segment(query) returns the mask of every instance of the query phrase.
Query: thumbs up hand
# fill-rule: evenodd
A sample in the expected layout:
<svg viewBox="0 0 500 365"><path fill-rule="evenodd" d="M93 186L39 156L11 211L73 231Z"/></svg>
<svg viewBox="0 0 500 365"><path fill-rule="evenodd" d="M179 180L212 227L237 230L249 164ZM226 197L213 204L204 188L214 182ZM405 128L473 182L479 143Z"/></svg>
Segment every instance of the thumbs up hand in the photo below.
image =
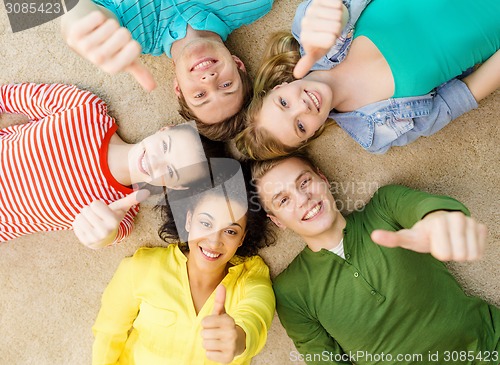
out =
<svg viewBox="0 0 500 365"><path fill-rule="evenodd" d="M201 321L202 329L201 334L203 341L203 346L206 351L206 355L209 360L226 364L232 362L234 357L244 352L246 345L246 335L242 328L236 325L234 319L225 312L226 288L220 283L216 289L214 307L212 315L206 317Z"/></svg>
<svg viewBox="0 0 500 365"><path fill-rule="evenodd" d="M121 199L107 205L103 201L97 200L86 206L82 209L73 222L73 229L75 234L82 244L93 249L97 249L105 246L113 242L116 237L120 223L123 219L128 211L131 207L138 204L146 199L149 195L149 191L145 190L138 190Z"/></svg>
<svg viewBox="0 0 500 365"><path fill-rule="evenodd" d="M66 33L66 41L71 48L83 57L87 59L107 73L114 74L123 71L129 72L145 90L150 91L156 88L156 83L151 73L138 59L142 49L139 43L133 39L130 31L126 28L120 26L117 20L108 17L100 11L94 11L68 25L68 29Z"/></svg>
<svg viewBox="0 0 500 365"><path fill-rule="evenodd" d="M309 6L301 22L302 27L300 35L300 41L306 54L299 60L294 69L294 77L298 79L304 77L316 62L319 59L326 54L335 43L348 19L348 10L343 4L341 0L315 0Z"/></svg>
<svg viewBox="0 0 500 365"><path fill-rule="evenodd" d="M486 226L477 222L472 218L466 216L461 212L455 212L437 211L429 214L411 228L393 232L382 230L376 230L372 232L371 237L374 242L383 246L390 247L400 247L423 253L431 253L433 256L442 261L470 261L479 259L483 253L487 235L487 230Z"/></svg>

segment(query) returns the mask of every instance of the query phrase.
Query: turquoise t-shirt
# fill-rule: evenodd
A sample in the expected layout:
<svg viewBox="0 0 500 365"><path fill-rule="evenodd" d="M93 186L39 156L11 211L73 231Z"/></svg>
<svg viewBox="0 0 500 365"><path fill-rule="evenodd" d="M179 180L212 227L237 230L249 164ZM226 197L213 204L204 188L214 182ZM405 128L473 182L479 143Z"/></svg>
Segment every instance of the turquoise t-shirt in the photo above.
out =
<svg viewBox="0 0 500 365"><path fill-rule="evenodd" d="M362 13L356 25L355 37L366 36L376 45L390 66L395 81L395 92L393 97L403 97L423 95L428 93L437 86L459 75L476 64L483 62L500 48L500 0L483 0L479 1L457 0L373 0Z"/></svg>
<svg viewBox="0 0 500 365"><path fill-rule="evenodd" d="M261 17L271 10L273 0L234 1L228 0L199 0L195 1L169 0L92 0L97 4L113 12L119 20L121 26L126 27L131 33L133 38L141 44L143 53L158 56L164 53L171 57L170 49L174 42L185 37L188 23L195 30L211 31L218 34L225 41L232 31L242 26L253 22Z"/></svg>

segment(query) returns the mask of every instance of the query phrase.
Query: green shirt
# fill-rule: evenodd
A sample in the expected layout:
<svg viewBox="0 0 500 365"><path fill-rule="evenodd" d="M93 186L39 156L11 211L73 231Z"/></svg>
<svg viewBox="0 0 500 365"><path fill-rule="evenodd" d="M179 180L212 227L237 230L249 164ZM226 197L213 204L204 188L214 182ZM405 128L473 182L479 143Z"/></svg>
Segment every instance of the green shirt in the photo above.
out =
<svg viewBox="0 0 500 365"><path fill-rule="evenodd" d="M466 295L444 264L428 254L422 254L400 248L388 248L377 245L369 237L374 229L397 230L411 227L428 213L438 210L457 210L469 214L468 210L459 202L449 197L431 195L399 186L386 186L378 191L364 209L348 216L344 236L345 260L325 249L315 253L306 247L276 279L274 285L280 320L302 355L292 353L290 357L304 360L309 364L351 364L412 364L498 364L498 354L490 352L500 350L500 310L478 298ZM464 351L462 358L474 356L474 361L460 361L460 351Z"/></svg>

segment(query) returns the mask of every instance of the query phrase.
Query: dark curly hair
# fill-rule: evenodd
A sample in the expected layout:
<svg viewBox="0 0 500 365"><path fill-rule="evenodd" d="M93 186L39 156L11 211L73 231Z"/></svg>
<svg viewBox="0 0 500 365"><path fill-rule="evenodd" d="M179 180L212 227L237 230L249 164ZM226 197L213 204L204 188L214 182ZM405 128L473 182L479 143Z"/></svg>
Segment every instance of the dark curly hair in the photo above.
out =
<svg viewBox="0 0 500 365"><path fill-rule="evenodd" d="M185 230L186 217L187 211L193 211L206 195L225 196L248 204L246 229L243 244L237 249L236 254L240 256L252 256L257 254L259 249L271 245L274 241L274 235L267 231L268 223L266 214L258 199L256 191L251 181L249 168L245 163L242 167L236 160L230 159L213 159L211 163L212 181L199 184L187 190L170 191L163 204L156 206L161 212L163 223L158 231L160 238L169 244L173 240L179 242L182 249L188 249L187 240L188 234ZM227 182L239 171L243 173L246 194L231 194L231 188ZM228 161L232 161L230 169L226 166ZM172 205L176 211L175 220ZM222 189L216 189L212 187L222 187ZM224 163L224 169L219 165ZM183 213L178 213L179 209Z"/></svg>

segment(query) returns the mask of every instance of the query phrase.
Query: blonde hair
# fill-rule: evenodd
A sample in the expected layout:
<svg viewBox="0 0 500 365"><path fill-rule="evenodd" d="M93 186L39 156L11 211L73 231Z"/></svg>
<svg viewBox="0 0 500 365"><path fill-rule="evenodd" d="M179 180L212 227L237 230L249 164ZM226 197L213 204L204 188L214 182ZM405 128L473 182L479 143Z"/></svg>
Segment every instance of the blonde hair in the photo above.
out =
<svg viewBox="0 0 500 365"><path fill-rule="evenodd" d="M235 142L236 146L241 153L250 158L256 160L265 160L288 155L294 151L303 148L312 140L318 137L325 129L326 123L317 130L315 134L298 147L288 146L282 143L269 132L262 128L257 126L257 116L261 110L267 92L271 90L277 85L287 82L291 82L295 80L293 76L293 70L300 57L300 45L290 33L281 31L272 34L265 49L263 59L259 68L254 84L254 95L246 113L246 126L244 130L236 136Z"/></svg>

